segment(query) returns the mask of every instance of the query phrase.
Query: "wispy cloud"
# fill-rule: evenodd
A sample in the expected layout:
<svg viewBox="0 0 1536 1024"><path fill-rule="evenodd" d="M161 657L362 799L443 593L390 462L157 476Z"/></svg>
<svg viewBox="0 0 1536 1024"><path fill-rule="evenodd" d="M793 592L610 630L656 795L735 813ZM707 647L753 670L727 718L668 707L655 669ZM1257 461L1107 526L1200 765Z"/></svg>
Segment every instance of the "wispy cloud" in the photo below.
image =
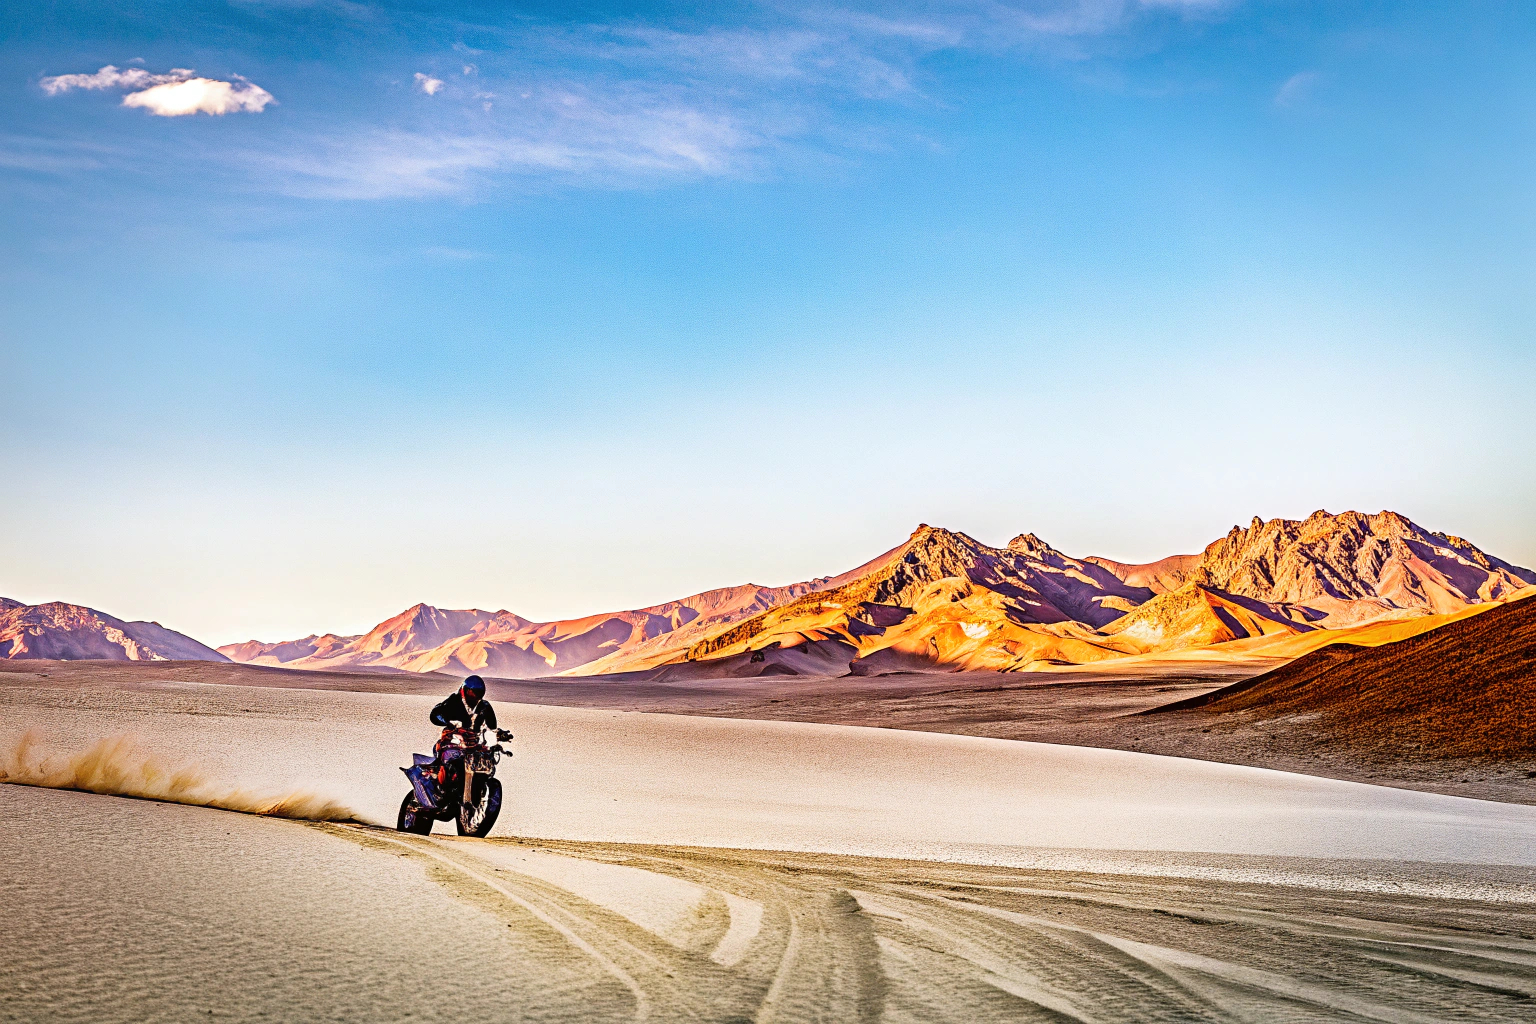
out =
<svg viewBox="0 0 1536 1024"><path fill-rule="evenodd" d="M1010 0L963 0L939 8L941 22L962 33L961 45L990 48L1025 45L1029 46L1060 39L1079 39L1119 32L1150 15L1172 15L1185 18L1210 16L1241 0Z"/></svg>
<svg viewBox="0 0 1536 1024"><path fill-rule="evenodd" d="M912 91L909 68L912 38L908 36L891 55L880 54L866 39L850 31L831 33L808 27L790 27L777 30L721 29L687 32L657 27L620 25L595 28L580 41L593 56L636 71L665 71L673 75L730 82L739 86L755 83L788 83L869 98L882 98Z"/></svg>
<svg viewBox="0 0 1536 1024"><path fill-rule="evenodd" d="M441 18L432 23L443 52L415 56L432 70L414 71L408 82L436 102L401 106L396 98L368 124L321 122L260 150L217 154L234 166L257 169L264 187L292 194L364 199L455 195L472 197L537 178L605 186L764 173L781 163L897 144L909 112L940 106L929 59L946 49L1026 54L1050 46L1074 60L1094 51L1093 37L1124 33L1140 19L1206 17L1237 0L943 0L935 4L867 3L831 8L772 8L713 23L629 20L586 25L514 18L499 24L474 24ZM185 68L161 74L108 66L93 74L57 76L40 83L49 96L74 89L127 90L124 103L164 115L262 109L273 97L252 83L201 79ZM913 144L927 145L925 132L913 128Z"/></svg>
<svg viewBox="0 0 1536 1024"><path fill-rule="evenodd" d="M54 96L74 90L125 90L122 106L142 108L158 116L182 116L200 113L219 115L240 111L258 113L275 100L265 89L236 76L234 82L198 77L192 69L172 69L166 73L152 73L142 68L119 69L110 64L91 74L74 74L46 77L39 84L45 95Z"/></svg>
<svg viewBox="0 0 1536 1024"><path fill-rule="evenodd" d="M300 153L248 158L270 168L280 189L300 195L356 199L375 199L476 193L488 186L489 174L556 175L617 183L639 177L722 175L742 170L763 140L737 126L726 116L708 113L655 96L631 95L617 97L587 94L567 88L520 95L505 119L472 134L427 130L373 132L343 140L329 140Z"/></svg>
<svg viewBox="0 0 1536 1024"><path fill-rule="evenodd" d="M184 81L193 77L196 73L190 69L174 69L164 74L153 74L142 68L130 68L121 70L111 64L91 74L70 74L43 78L39 84L44 93L51 96L77 89L90 90L122 89L127 90L138 90L161 84Z"/></svg>
<svg viewBox="0 0 1536 1024"><path fill-rule="evenodd" d="M1315 89L1319 79L1318 73L1311 71L1302 71L1293 75L1282 84L1275 94L1273 101L1276 107L1286 108L1293 107L1305 101Z"/></svg>
<svg viewBox="0 0 1536 1024"><path fill-rule="evenodd" d="M373 197L478 193L501 176L551 175L600 183L757 173L786 149L844 148L852 138L868 139L872 127L847 124L841 108L846 103L930 104L920 84L924 59L944 49L1004 49L1045 35L1078 37L1113 32L1146 15L1208 14L1230 0L962 0L934 6L780 10L765 24L687 27L635 21L558 25L526 22L509 27L467 26L477 45L454 42L448 66L475 80L415 72L417 88L446 100L441 123L360 134L347 141L328 141L284 162L283 186L308 194ZM874 129L879 134L897 130L889 119Z"/></svg>
<svg viewBox="0 0 1536 1024"><path fill-rule="evenodd" d="M110 147L86 141L66 141L18 135L0 135L0 168L56 174L102 167L125 154Z"/></svg>

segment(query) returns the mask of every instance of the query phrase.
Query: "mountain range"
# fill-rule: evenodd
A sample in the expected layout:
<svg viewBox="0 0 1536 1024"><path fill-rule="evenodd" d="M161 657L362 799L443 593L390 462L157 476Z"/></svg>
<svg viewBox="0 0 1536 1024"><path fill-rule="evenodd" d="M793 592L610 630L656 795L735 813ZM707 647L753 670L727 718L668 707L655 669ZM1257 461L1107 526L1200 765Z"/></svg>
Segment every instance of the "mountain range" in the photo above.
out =
<svg viewBox="0 0 1536 1024"><path fill-rule="evenodd" d="M958 532L921 524L904 543L845 574L774 588L745 585L714 590L657 606L551 622L533 622L508 611L448 610L418 604L359 636L319 635L273 643L252 641L219 649L236 662L306 669L394 669L519 677L646 672L662 678L672 675L863 674L911 668L1020 670L1054 664L1077 664L1358 627L1387 620L1434 619L1505 600L1536 583L1536 573L1490 556L1460 537L1429 531L1396 513L1318 512L1302 521L1253 519L1195 553L1139 564L1068 556L1030 533L996 549Z"/></svg>
<svg viewBox="0 0 1536 1024"><path fill-rule="evenodd" d="M996 549L959 532L921 524L904 543L847 572L780 587L747 584L717 589L655 606L549 622L534 622L512 612L413 606L360 635L321 634L275 642L250 641L214 649L156 623L123 621L93 609L58 602L31 606L0 597L0 657L37 659L208 660L302 669L470 673L511 678L644 672L652 677L875 674L904 669L985 669L1011 671L1198 650L1265 650L1290 658L1361 630L1399 638L1509 599L1536 584L1536 573L1490 556L1460 537L1429 531L1396 513L1319 512L1302 521L1253 519L1195 553L1139 564L1067 555L1030 533Z"/></svg>

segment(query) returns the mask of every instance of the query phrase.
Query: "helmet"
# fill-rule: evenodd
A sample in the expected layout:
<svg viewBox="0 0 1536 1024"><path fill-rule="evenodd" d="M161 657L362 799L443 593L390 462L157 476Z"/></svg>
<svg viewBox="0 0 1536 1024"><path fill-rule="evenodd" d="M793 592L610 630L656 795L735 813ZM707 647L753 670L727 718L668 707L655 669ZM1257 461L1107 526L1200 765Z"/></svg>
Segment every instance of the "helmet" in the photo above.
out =
<svg viewBox="0 0 1536 1024"><path fill-rule="evenodd" d="M462 685L461 690L469 694L473 694L477 701L484 696L485 690L485 685L483 680L477 675L471 675L466 679Z"/></svg>

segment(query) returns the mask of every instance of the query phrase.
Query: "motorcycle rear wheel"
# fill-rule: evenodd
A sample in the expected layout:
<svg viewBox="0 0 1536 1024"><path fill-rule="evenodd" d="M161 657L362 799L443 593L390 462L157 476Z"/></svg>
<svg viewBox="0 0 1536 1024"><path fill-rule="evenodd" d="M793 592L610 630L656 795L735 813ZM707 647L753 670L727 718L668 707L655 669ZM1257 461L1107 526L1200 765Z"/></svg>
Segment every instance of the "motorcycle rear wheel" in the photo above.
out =
<svg viewBox="0 0 1536 1024"><path fill-rule="evenodd" d="M430 812L424 810L416 800L414 792L408 792L402 802L397 820L397 830L420 835L429 835L433 827L434 817Z"/></svg>
<svg viewBox="0 0 1536 1024"><path fill-rule="evenodd" d="M459 835L483 838L489 834L498 817L502 802L502 787L500 781L492 777L486 781L484 794L474 806L461 805L456 820Z"/></svg>

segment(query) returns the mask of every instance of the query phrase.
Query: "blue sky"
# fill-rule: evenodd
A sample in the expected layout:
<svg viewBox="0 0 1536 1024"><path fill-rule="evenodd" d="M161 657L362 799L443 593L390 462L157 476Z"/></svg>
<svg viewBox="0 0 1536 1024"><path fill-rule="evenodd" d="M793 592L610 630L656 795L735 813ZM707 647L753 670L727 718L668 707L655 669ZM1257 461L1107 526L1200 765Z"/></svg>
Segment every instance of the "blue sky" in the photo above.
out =
<svg viewBox="0 0 1536 1024"><path fill-rule="evenodd" d="M1536 343L1536 27L1525 5L1082 0L896 6L240 3L6 5L0 42L0 424L0 593L28 601L64 599L167 624L212 642L361 629L417 600L551 617L645 604L732 582L780 583L843 570L900 541L921 520L997 543L1031 530L1068 552L1140 561L1197 548L1249 517L1392 508L1526 566L1536 564Z"/></svg>

